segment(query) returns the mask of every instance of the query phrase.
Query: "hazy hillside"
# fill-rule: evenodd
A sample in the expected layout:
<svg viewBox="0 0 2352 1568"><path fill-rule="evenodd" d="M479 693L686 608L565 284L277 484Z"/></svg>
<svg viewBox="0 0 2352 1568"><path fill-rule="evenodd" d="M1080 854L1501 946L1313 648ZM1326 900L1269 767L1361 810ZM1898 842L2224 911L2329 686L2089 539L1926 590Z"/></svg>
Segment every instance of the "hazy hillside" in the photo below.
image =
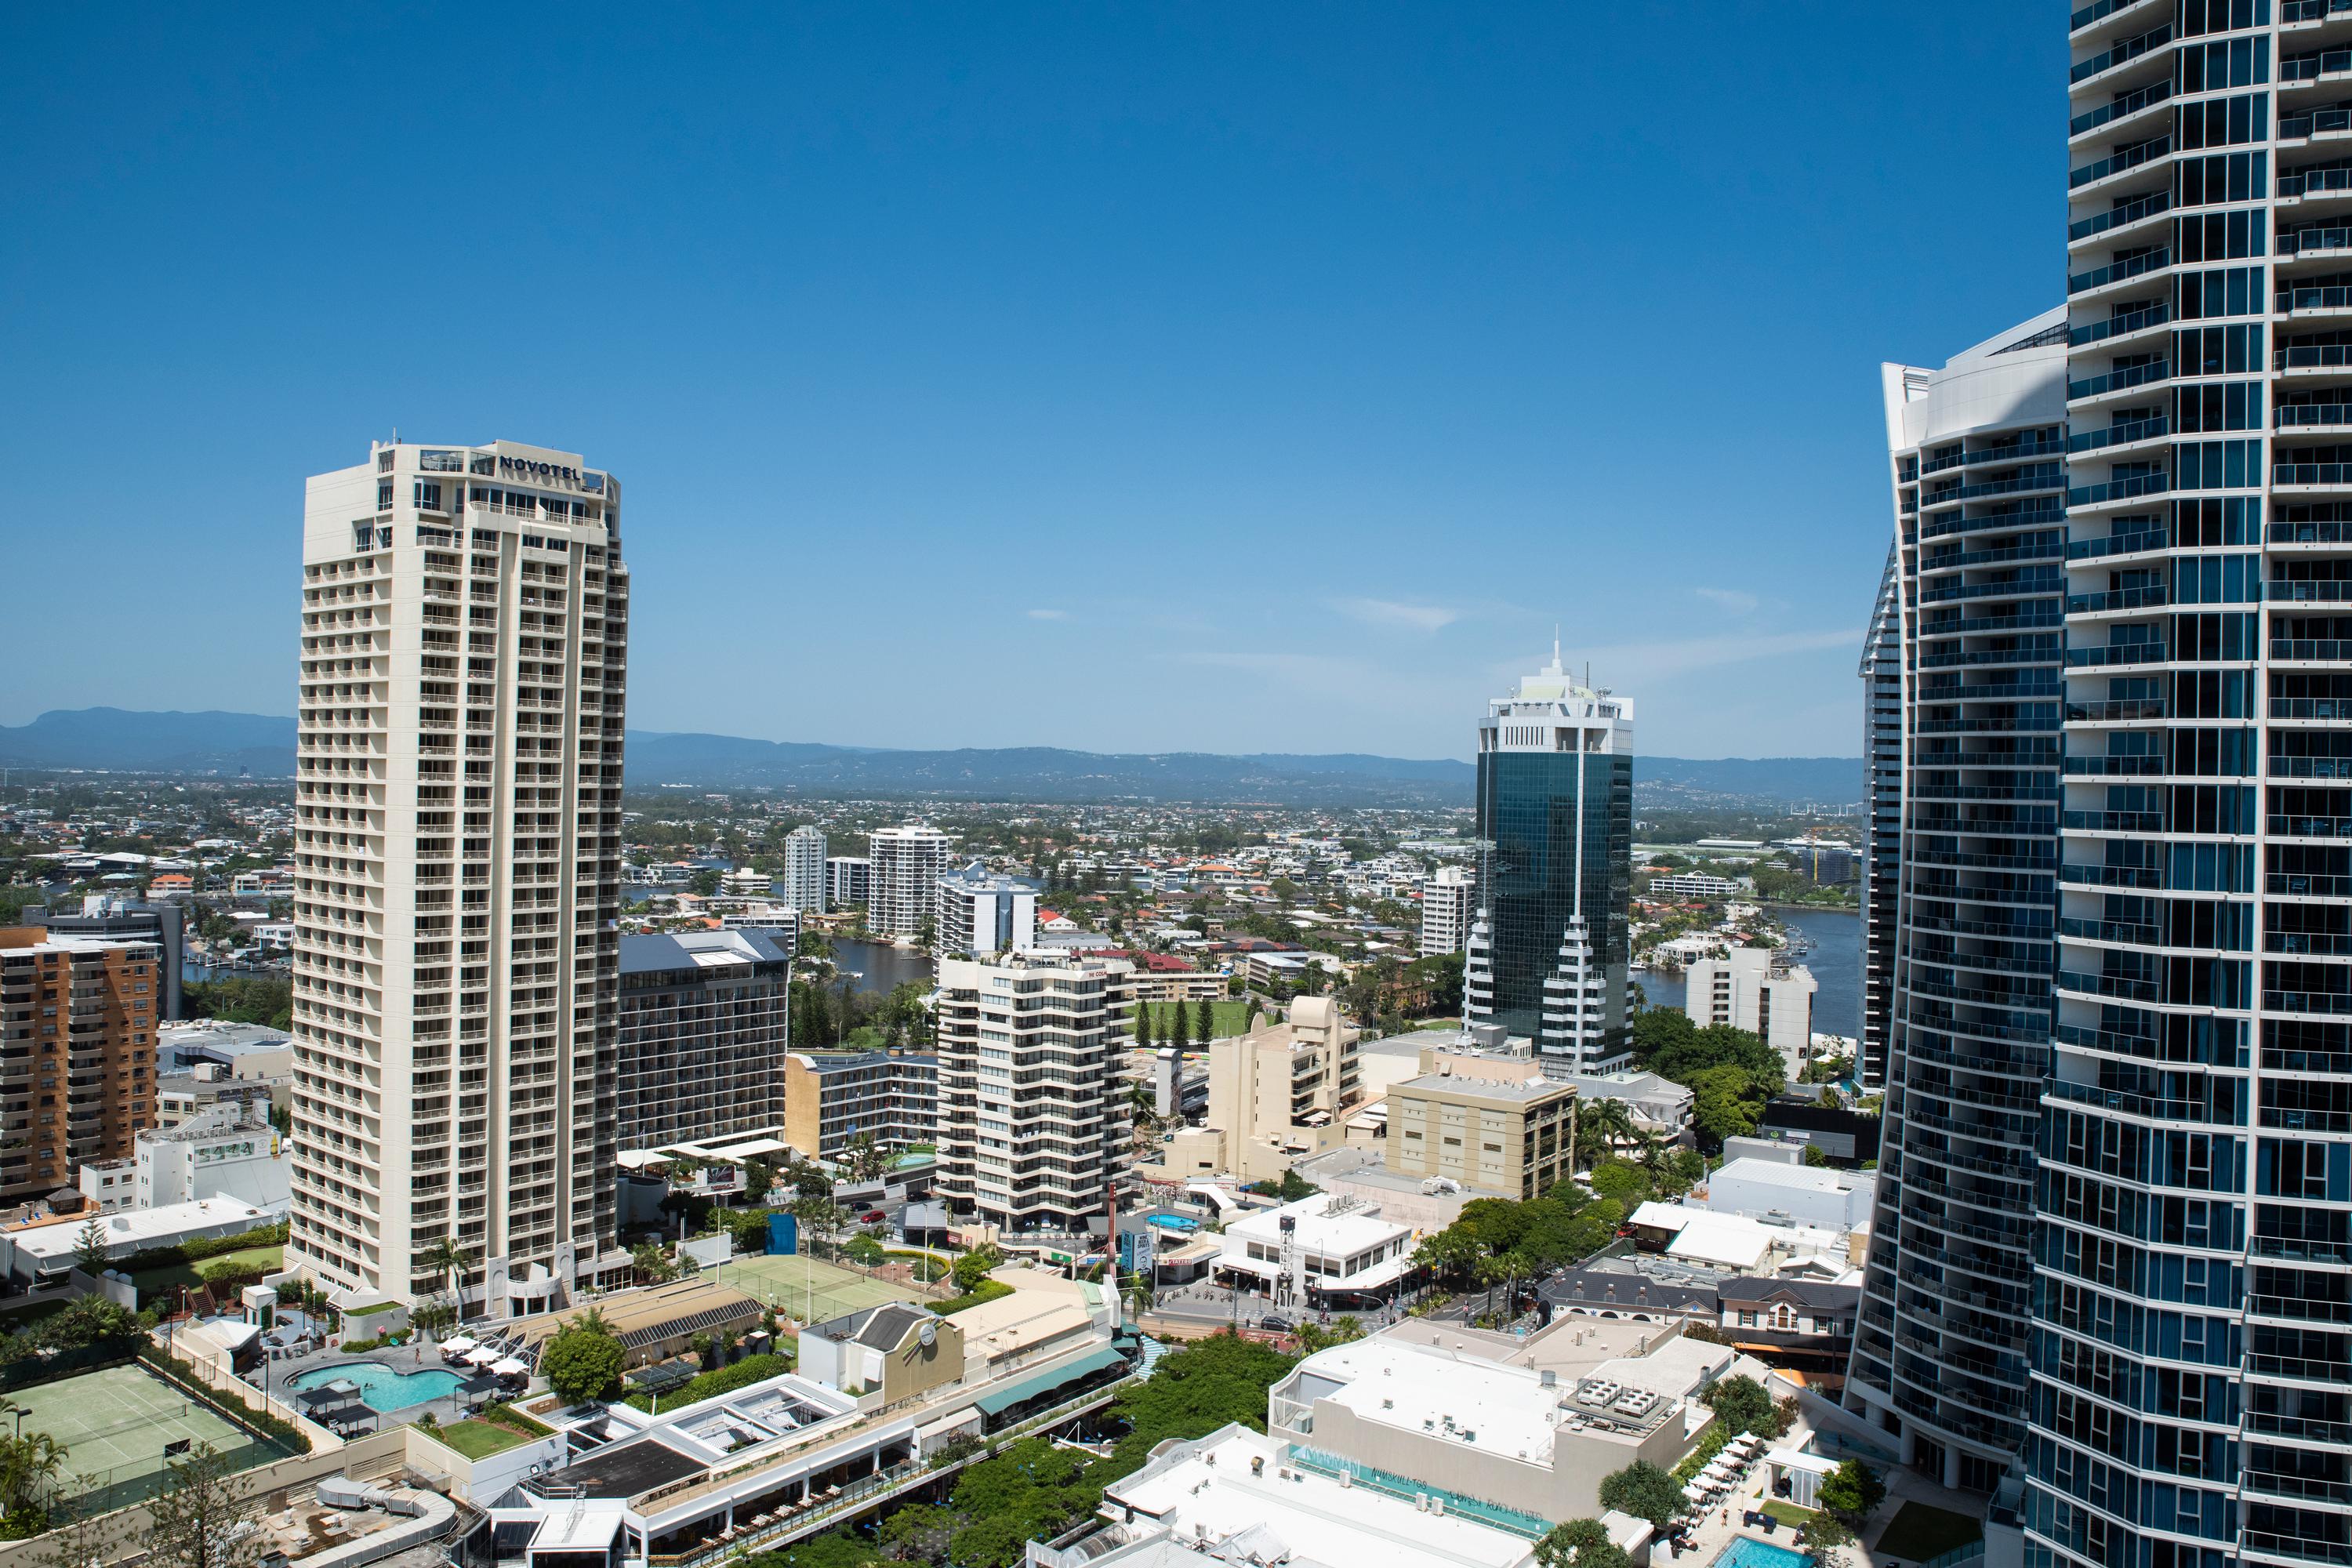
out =
<svg viewBox="0 0 2352 1568"><path fill-rule="evenodd" d="M694 733L632 731L627 736L627 782L633 786L765 787L823 795L924 796L1071 801L1139 796L1168 800L1260 801L1286 804L1439 805L1469 804L1475 773L1470 763L1450 759L1406 760L1363 754L1102 754L1051 748L887 751ZM0 728L0 766L288 776L292 773L294 722L289 718L221 712L188 713L93 709L44 713L26 727ZM1859 758L1691 760L1640 756L1635 773L1644 799L1741 799L1838 804L1860 798L1862 771Z"/></svg>

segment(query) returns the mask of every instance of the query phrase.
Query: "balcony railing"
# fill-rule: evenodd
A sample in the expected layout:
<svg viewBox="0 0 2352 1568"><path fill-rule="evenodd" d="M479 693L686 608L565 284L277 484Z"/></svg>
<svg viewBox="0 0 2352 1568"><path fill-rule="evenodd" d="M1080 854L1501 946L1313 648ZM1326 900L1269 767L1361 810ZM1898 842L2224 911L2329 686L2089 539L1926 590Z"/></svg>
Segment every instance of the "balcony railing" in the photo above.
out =
<svg viewBox="0 0 2352 1568"><path fill-rule="evenodd" d="M2105 374L2068 383L2069 400L2086 398L2168 379L2173 372L2168 360L2158 360L2150 363L2116 370Z"/></svg>
<svg viewBox="0 0 2352 1568"><path fill-rule="evenodd" d="M2171 24L2166 23L2147 32L2121 41L2070 68L2070 84L2079 84L2114 67L2126 63L2169 42L2174 35Z"/></svg>
<svg viewBox="0 0 2352 1568"><path fill-rule="evenodd" d="M2126 117L2154 104L2165 101L2172 96L2172 82L2167 78L2074 117L2070 121L2069 136L2078 135L2114 120Z"/></svg>
<svg viewBox="0 0 2352 1568"><path fill-rule="evenodd" d="M2153 138L2117 152L2106 157L2070 171L2069 179L2070 189L2076 188L2169 154L2172 150L2172 138L2168 134Z"/></svg>

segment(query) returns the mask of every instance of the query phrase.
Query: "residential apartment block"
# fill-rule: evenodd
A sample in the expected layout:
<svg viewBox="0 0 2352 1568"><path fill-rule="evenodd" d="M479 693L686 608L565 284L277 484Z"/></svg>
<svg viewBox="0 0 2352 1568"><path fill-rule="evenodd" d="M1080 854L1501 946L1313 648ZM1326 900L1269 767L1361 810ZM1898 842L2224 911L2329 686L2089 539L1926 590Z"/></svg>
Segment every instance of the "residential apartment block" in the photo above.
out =
<svg viewBox="0 0 2352 1568"><path fill-rule="evenodd" d="M411 1299L447 1284L429 1250L446 1239L474 1256L467 1308L499 1314L626 1266L613 1247L618 1086L620 824L628 581L618 546L619 483L572 453L502 441L473 448L377 443L365 463L308 481L304 528L295 842L293 1206L287 1265L327 1284Z"/></svg>
<svg viewBox="0 0 2352 1568"><path fill-rule="evenodd" d="M1856 1078L1865 1093L1884 1089L1891 1034L1898 907L1901 784L1903 753L1901 556L1891 545L1867 631L1859 674L1864 684L1865 790L1860 872L1862 987Z"/></svg>
<svg viewBox="0 0 2352 1568"><path fill-rule="evenodd" d="M1721 955L1696 959L1686 967L1685 1013L1700 1028L1722 1025L1755 1033L1781 1055L1790 1081L1797 1080L1810 1054L1817 980L1803 964L1790 964L1775 949L1737 947Z"/></svg>
<svg viewBox="0 0 2352 1568"><path fill-rule="evenodd" d="M139 1132L154 1125L154 1058L163 966L161 943L133 939L51 936L37 927L0 928L0 1202L18 1203L74 1184L81 1165L125 1158Z"/></svg>
<svg viewBox="0 0 2352 1568"><path fill-rule="evenodd" d="M1934 370L1889 364L1883 374L1899 595L1903 738L1898 894L1881 1173L1847 1401L1898 1438L1903 1457L1950 1486L1991 1492L2024 1443L2028 1391L2027 1336L2036 1292L2031 1230L2036 1098L2048 1063L2064 540L2065 312L2054 310L1988 340Z"/></svg>
<svg viewBox="0 0 2352 1568"><path fill-rule="evenodd" d="M984 958L1034 946L1037 924L1037 891L1031 884L1011 876L991 872L977 859L964 869L941 872L937 879L934 921L936 952Z"/></svg>
<svg viewBox="0 0 2352 1568"><path fill-rule="evenodd" d="M827 910L826 839L823 830L811 824L793 828L785 837L785 863L779 887L783 901L803 913L823 913Z"/></svg>
<svg viewBox="0 0 2352 1568"><path fill-rule="evenodd" d="M1114 961L1016 954L994 961L946 958L939 963L938 1045L940 1110L940 1194L958 1215L981 1218L1012 1231L1077 1232L1109 1208L1113 1185L1123 1171L1130 1120L1114 1058L1120 1025L1113 1015Z"/></svg>
<svg viewBox="0 0 2352 1568"><path fill-rule="evenodd" d="M833 909L866 905L870 898L872 861L866 857L831 857L825 860L826 908Z"/></svg>
<svg viewBox="0 0 2352 1568"><path fill-rule="evenodd" d="M618 1046L618 1145L625 1150L649 1150L770 1129L783 1120L790 1013L791 949L766 931L736 930L625 936L621 939Z"/></svg>
<svg viewBox="0 0 2352 1568"><path fill-rule="evenodd" d="M898 1151L911 1144L935 1142L939 1137L939 1058L912 1052L792 1052L784 1058L782 1078L783 1123L786 1141L800 1153L830 1161L840 1159L865 1134L885 1151Z"/></svg>
<svg viewBox="0 0 2352 1568"><path fill-rule="evenodd" d="M1423 884L1419 952L1425 956L1454 954L1465 951L1475 910L1475 877L1468 868L1442 867Z"/></svg>
<svg viewBox="0 0 2352 1568"><path fill-rule="evenodd" d="M1244 1035L1213 1040L1209 1052L1207 1115L1202 1128L1179 1130L1170 1161L1182 1168L1206 1167L1253 1181L1279 1177L1296 1159L1344 1142L1346 1117L1364 1100L1358 1047L1361 1031L1330 996L1294 998L1281 1020L1265 1020Z"/></svg>
<svg viewBox="0 0 2352 1568"><path fill-rule="evenodd" d="M949 865L954 839L920 823L877 830L869 837L870 879L867 898L867 928L879 936L913 940L936 921L936 882Z"/></svg>

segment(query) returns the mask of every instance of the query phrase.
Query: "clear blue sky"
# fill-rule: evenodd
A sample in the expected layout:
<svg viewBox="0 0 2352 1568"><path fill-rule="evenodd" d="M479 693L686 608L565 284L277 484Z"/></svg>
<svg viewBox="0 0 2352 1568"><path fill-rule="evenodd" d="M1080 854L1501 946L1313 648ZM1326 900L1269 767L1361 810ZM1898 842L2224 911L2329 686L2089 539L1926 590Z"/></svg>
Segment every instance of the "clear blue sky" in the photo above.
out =
<svg viewBox="0 0 2352 1568"><path fill-rule="evenodd" d="M1643 750L1689 757L1858 752L1856 652L1888 532L1877 362L1942 358L2056 301L2062 288L2063 18L2053 8L1984 5L1122 5L134 8L25 5L0 24L12 70L0 118L10 209L1 249L3 723L88 705L292 711L302 478L363 460L371 437L557 445L622 475L634 581L632 725L850 743L1464 754L1483 700L1561 633L1569 658L1638 700Z"/></svg>

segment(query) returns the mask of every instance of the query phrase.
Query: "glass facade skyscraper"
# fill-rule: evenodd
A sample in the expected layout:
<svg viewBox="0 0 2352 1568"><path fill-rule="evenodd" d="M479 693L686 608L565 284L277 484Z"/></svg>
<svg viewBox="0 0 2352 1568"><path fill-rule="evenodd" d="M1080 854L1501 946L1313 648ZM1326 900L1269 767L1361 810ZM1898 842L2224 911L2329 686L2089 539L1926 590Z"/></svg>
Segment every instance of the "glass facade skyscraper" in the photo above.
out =
<svg viewBox="0 0 2352 1568"><path fill-rule="evenodd" d="M1874 941L1891 940L1881 1171L1845 1402L1890 1437L1904 1459L1948 1485L1990 1493L2011 1468L2026 1430L2034 1132L2049 1051L2062 664L2064 313L2053 309L1931 369L1883 367L1895 541L1892 595L1873 632L1874 650L1884 647L1889 612L1900 696L1895 777L1872 779L1897 826L1891 933L1882 888L1873 900Z"/></svg>
<svg viewBox="0 0 2352 1568"><path fill-rule="evenodd" d="M2070 21L2068 650L2054 1056L2041 1121L2031 1427L2023 1464L2025 1560L2040 1568L2352 1563L2352 5L2344 0L2145 0L2076 9Z"/></svg>
<svg viewBox="0 0 2352 1568"><path fill-rule="evenodd" d="M1534 1042L1539 1060L1558 1073L1607 1070L1629 1060L1627 981L1630 949L1633 703L1577 682L1563 670L1556 650L1549 668L1522 679L1516 692L1492 701L1479 730L1476 784L1477 829L1482 844L1482 877L1468 959L1465 1009L1471 1023L1491 1023Z"/></svg>

